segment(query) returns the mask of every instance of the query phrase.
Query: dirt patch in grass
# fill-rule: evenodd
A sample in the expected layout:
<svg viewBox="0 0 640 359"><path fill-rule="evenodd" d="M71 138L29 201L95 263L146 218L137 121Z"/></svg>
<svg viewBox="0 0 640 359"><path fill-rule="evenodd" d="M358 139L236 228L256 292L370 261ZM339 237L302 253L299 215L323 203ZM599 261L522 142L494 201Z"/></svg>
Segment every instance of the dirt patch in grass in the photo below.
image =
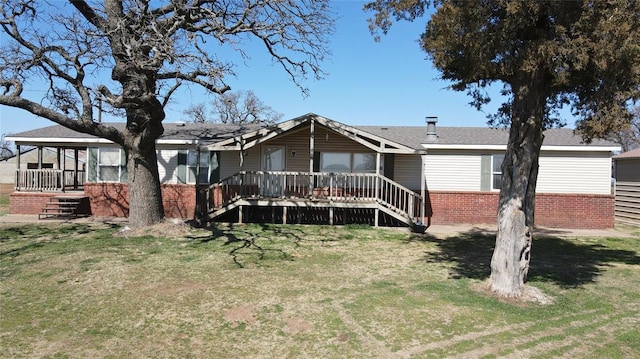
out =
<svg viewBox="0 0 640 359"><path fill-rule="evenodd" d="M247 304L245 305L241 305L237 307L228 308L224 313L224 319L231 323L238 326L240 322L248 325L256 324L256 320L254 316L255 306Z"/></svg>

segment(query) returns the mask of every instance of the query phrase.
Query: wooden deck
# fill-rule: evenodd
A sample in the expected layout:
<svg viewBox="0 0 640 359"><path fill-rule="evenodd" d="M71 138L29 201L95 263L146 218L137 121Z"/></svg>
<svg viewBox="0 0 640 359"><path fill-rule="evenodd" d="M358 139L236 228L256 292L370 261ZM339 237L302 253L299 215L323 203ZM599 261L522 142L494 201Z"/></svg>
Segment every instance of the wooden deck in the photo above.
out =
<svg viewBox="0 0 640 359"><path fill-rule="evenodd" d="M293 172L272 172L256 171L254 172L239 172L207 188L200 202L206 205L202 210L206 212L208 220L214 220L228 212L238 209L238 221L243 222L243 207L264 207L279 208L283 223L287 222L289 209L326 209L330 224L334 224L334 210L339 209L371 209L374 225L378 225L381 213L394 218L399 222L412 227L419 223L424 214L424 202L420 195L378 174L360 173L315 173Z"/></svg>

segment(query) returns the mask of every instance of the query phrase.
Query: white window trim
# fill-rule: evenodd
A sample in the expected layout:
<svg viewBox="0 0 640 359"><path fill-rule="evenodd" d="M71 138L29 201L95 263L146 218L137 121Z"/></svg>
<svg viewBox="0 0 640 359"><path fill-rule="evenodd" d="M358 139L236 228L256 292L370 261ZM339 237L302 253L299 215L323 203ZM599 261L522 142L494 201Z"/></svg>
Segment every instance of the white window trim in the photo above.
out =
<svg viewBox="0 0 640 359"><path fill-rule="evenodd" d="M196 153L196 157L198 151L194 150L188 150L187 154L186 173L186 184L196 184L196 178L195 178L197 171L192 175L191 168L196 169L198 166L191 166L189 163L189 158L190 153ZM198 183L201 184L209 184L210 172L210 164L208 160L206 166L200 166L199 162L198 167L200 167L200 173L202 176L202 170L205 169L206 174L206 181ZM202 161L203 156L209 153L200 151L200 161Z"/></svg>
<svg viewBox="0 0 640 359"><path fill-rule="evenodd" d="M501 157L503 162L505 155L503 154L492 154L491 157L491 191L496 192L496 191L500 191L500 188L495 188L494 177L495 175L500 174L502 179L502 175L501 162L500 165L500 171L494 171L495 165L496 157Z"/></svg>
<svg viewBox="0 0 640 359"><path fill-rule="evenodd" d="M121 173L121 169L122 163L121 165L122 152L121 154L122 149L117 148L105 147L99 147L96 160L96 178L97 182L110 183L120 183ZM101 157L101 152L104 150L114 150L115 148L118 152L118 160L117 164L111 165L102 165L100 161ZM101 178L101 174L100 167L117 167L117 180L114 181L110 180L105 180Z"/></svg>

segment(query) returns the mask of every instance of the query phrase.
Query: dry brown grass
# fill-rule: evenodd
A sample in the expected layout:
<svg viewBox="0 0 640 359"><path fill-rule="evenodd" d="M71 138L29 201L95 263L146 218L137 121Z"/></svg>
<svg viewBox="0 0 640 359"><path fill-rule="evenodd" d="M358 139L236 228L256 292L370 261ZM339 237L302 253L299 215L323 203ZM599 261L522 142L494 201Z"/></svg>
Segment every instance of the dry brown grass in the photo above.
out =
<svg viewBox="0 0 640 359"><path fill-rule="evenodd" d="M113 236L120 230L108 223L42 225L0 228L0 294L2 357L245 358L362 358L483 357L632 357L640 355L640 257L637 252L637 238L585 238L540 240L534 260L531 283L556 299L551 305L502 303L476 290L486 279L486 252L493 238L475 233L440 239L429 236L414 236L404 231L346 227L284 226L227 226L203 230L163 223L150 231ZM581 265L558 267L567 257L579 260Z"/></svg>

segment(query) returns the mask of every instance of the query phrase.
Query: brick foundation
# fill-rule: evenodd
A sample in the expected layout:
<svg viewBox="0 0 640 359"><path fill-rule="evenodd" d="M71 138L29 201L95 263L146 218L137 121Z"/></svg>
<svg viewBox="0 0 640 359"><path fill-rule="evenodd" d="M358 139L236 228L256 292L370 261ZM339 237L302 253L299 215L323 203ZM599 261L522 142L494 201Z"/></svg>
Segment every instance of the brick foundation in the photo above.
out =
<svg viewBox="0 0 640 359"><path fill-rule="evenodd" d="M536 206L535 217L536 225L554 228L604 229L614 227L614 212L615 198L609 195L569 194L537 194L536 199ZM499 193L495 192L465 192L443 191L432 191L427 193L426 210L426 215L430 217L430 224L495 224L497 220L497 212Z"/></svg>
<svg viewBox="0 0 640 359"><path fill-rule="evenodd" d="M14 192L10 194L10 207L9 209L11 214L23 214L36 215L42 212L42 210L46 203L50 201L50 197L58 196L62 193L54 192Z"/></svg>
<svg viewBox="0 0 640 359"><path fill-rule="evenodd" d="M85 193L90 199L92 213L96 216L104 216L127 217L129 206L128 185L124 184L114 183L85 183ZM175 218L190 219L194 218L196 192L195 186L191 185L163 184L161 186L165 216L169 218Z"/></svg>
<svg viewBox="0 0 640 359"><path fill-rule="evenodd" d="M536 198L536 225L554 228L604 229L614 227L614 212L615 198L609 195L565 194L538 194ZM472 192L432 191L427 193L426 212L431 224L496 224L499 193L495 192ZM85 193L89 198L92 215L124 217L128 215L128 193L126 184L106 183L85 183ZM194 185L167 185L162 185L163 203L166 217L189 219L194 218L196 190ZM50 197L61 194L59 193L14 192L10 196L10 214L39 214Z"/></svg>

